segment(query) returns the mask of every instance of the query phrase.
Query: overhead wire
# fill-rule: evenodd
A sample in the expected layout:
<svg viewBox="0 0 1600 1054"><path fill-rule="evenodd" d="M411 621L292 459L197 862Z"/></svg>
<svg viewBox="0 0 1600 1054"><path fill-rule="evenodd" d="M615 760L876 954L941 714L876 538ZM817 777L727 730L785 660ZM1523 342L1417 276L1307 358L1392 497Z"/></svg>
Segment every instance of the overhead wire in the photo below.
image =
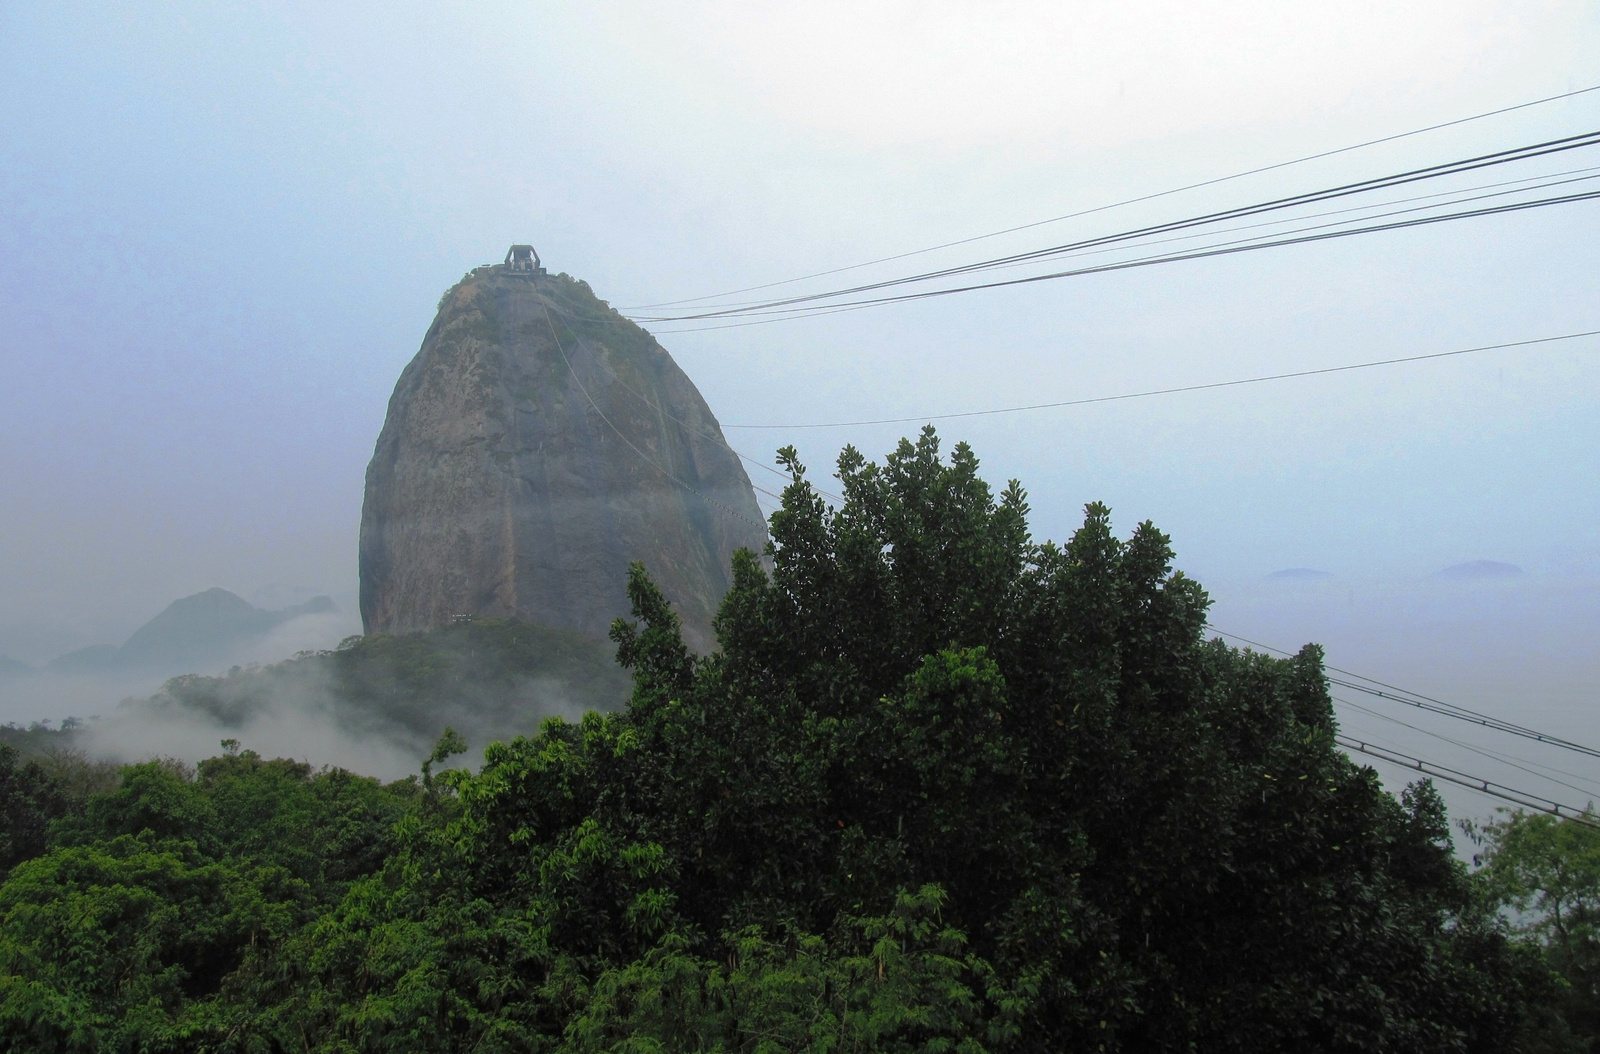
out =
<svg viewBox="0 0 1600 1054"><path fill-rule="evenodd" d="M1489 729L1539 742L1560 749L1600 759L1599 749L1500 719L1486 714L1401 688L1356 673L1325 665L1325 669L1357 680L1327 677L1330 684L1400 703ZM1286 657L1292 653L1226 631L1209 623L1209 628L1220 635Z"/></svg>
<svg viewBox="0 0 1600 1054"><path fill-rule="evenodd" d="M1278 238L1225 248L1154 255L1133 260L1051 272L1043 274L907 293L812 307L763 307L738 312L736 317L761 316L756 323L785 321L817 314L919 301L977 291L1012 287L1073 277L1114 272L1162 264L1221 257L1259 250L1335 240L1359 235L1412 228L1465 219L1505 214L1600 198L1600 190L1513 203L1316 234ZM644 319L640 322L665 322L671 319ZM706 329L730 328L709 325Z"/></svg>
<svg viewBox="0 0 1600 1054"><path fill-rule="evenodd" d="M1163 198L1301 164L1363 149L1599 91L1600 85L1594 85L1431 125L1193 183L1085 209L1050 218L849 265L824 270L793 278L680 300L640 305L635 309L642 310L677 306L788 285L969 244L1119 208Z"/></svg>
<svg viewBox="0 0 1600 1054"><path fill-rule="evenodd" d="M1533 346L1591 337L1600 336L1600 328L1544 337L1335 366L1126 393L986 409L900 417L827 422L810 422L775 424L733 423L720 426L726 429L821 429L916 423L998 415L1130 400L1271 382L1455 357L1491 351Z"/></svg>
<svg viewBox="0 0 1600 1054"><path fill-rule="evenodd" d="M1334 702L1340 706L1443 742L1488 759L1586 795L1600 796L1600 788L1572 783L1556 777L1563 776L1578 780L1586 780L1585 776L1538 764L1527 759L1504 754L1415 725L1338 696L1332 696Z"/></svg>
<svg viewBox="0 0 1600 1054"><path fill-rule="evenodd" d="M1561 749L1600 759L1600 750L1496 718L1449 704L1441 704L1425 698L1413 698L1336 678L1329 678L1329 683L1422 710L1446 716L1492 730L1546 744Z"/></svg>
<svg viewBox="0 0 1600 1054"><path fill-rule="evenodd" d="M965 265L955 268L948 268L935 272L877 283L873 283L831 293L815 294L805 297L725 309L714 312L676 318L646 319L640 321L672 321L711 317L731 313L748 313L752 310L768 309L825 298L833 298L858 292L866 291L938 277L944 277L1002 266L1016 266L1035 260L1059 256L1070 249L1093 244L1103 244L1109 241L1124 241L1144 236L1154 232L1182 229L1189 226L1216 222L1222 219L1261 214L1265 212L1297 205L1365 192L1377 188L1384 188L1401 185L1423 179L1439 178L1445 175L1452 175L1500 164L1537 157L1596 144L1600 131L1583 134L1493 153L1413 170L1395 175L1374 178L1323 190L1277 199L1271 202L1211 213L1205 216L1144 228L1138 231L1112 235L1064 246L1059 246L1001 258L994 260ZM1168 262L1184 259L1197 259L1205 256L1222 255L1249 249L1273 247L1280 245L1293 244L1380 230L1385 230L1470 216L1484 215L1587 199L1600 196L1600 192L1585 194L1571 195L1531 202L1522 202L1492 208L1439 216L1432 216L1393 224L1371 225L1350 230L1331 232L1318 235L1304 236L1303 231L1311 228L1303 228L1299 237L1281 238L1274 240L1252 242L1248 239L1243 240L1251 243L1244 245L1215 247L1196 253L1187 253L1159 255L1142 260L1125 261L1102 268L1085 269L1075 272L1062 272L1050 275L1040 275L994 283L988 283L978 286L936 290L896 297L880 298L871 301L841 304L822 305L820 311L816 308L808 308L806 313L831 313L835 311L909 299L920 299L930 296L947 295L958 292L970 291L976 288L986 288L1066 277L1071 274L1146 265L1151 263ZM1402 359L1386 360L1380 362L1357 364L1341 367L1335 367L1312 371L1300 371L1296 373L1257 378L1250 378L1227 382L1216 382L1212 384L1175 389L1170 389L1141 393L1132 393L1127 395L1102 397L1090 400L1075 400L1052 404L1035 404L1031 406L1006 408L995 410L942 415L935 415L934 419L984 415L994 413L1018 412L1022 410L1081 404L1087 402L1110 401L1116 399L1147 397L1151 395L1166 394L1203 388L1229 386L1238 384L1257 383L1269 380L1287 379L1294 376L1307 376L1319 373L1341 372L1345 370L1367 368L1371 366L1386 365L1404 361L1418 361L1423 359L1442 357L1455 354L1463 354L1478 350L1488 350L1488 347L1481 349L1463 349L1456 352L1438 353L1434 355L1406 357ZM694 492L693 488L637 449L634 445L599 408L577 375L560 344L559 337L555 335L555 328L549 316L549 305L540 299L549 326L564 359L588 401L609 427L644 459L680 485ZM1339 153L1346 149L1356 149L1362 146L1384 141L1390 138L1402 138L1407 135L1476 119L1480 116L1485 116L1538 104L1543 102L1585 93L1592 90L1600 89L1600 84L1590 89L1584 89L1523 104L1480 115L1422 129L1381 140L1375 140L1348 148L1312 156L1325 156L1329 153ZM726 442L725 438L708 433L689 425L659 407L654 408L696 434L713 439L728 449L738 457L750 463L760 465L764 470L783 475L760 461L743 454ZM1546 182L1536 189L1554 185L1553 177L1528 177L1524 179L1509 181L1499 184L1490 184L1491 187L1503 186L1521 183L1537 182L1543 178ZM1413 198L1395 202L1376 203L1370 206L1362 206L1346 210L1334 210L1338 212L1365 211L1419 199ZM1455 203L1459 203L1461 194L1487 188L1468 188L1434 195L1425 195L1420 198L1434 198L1448 196L1453 193L1459 198ZM614 378L625 388L648 404L654 406L649 400L634 390L619 378ZM781 497L756 486L755 489L770 498L781 501ZM1565 337L1543 338L1539 341L1519 342L1518 343L1539 343L1544 340L1565 339L1575 336L1589 334L1573 334ZM1273 168L1298 163L1305 158L1266 167ZM624 319L596 319L592 321L621 322ZM790 427L834 427L838 425L787 426ZM704 495L700 496L726 509L727 507ZM873 422L854 422L863 424L868 423L891 423L890 419ZM893 419L893 423L900 423L914 419ZM1036 226L1056 220L1050 220L1024 226ZM1273 223L1249 225L1255 227L1276 225ZM1494 195L1484 195L1478 198L1467 198L1464 200L1477 200ZM1232 233L1246 228L1235 228L1222 233ZM1224 177L1213 182L1220 182L1232 177ZM837 500L842 500L836 495L828 495ZM1299 217L1300 220L1317 217ZM1513 345L1501 345L1492 347L1515 346ZM731 427L753 427L751 426L727 426ZM1055 219L1063 219L1071 217L1059 217ZM1296 222L1292 220L1276 222ZM702 297L695 300L710 299ZM1504 193L1515 193L1515 191L1508 191ZM1329 215L1332 213L1324 213L1319 215ZM792 315L797 312L785 312ZM1395 212L1384 215L1395 215ZM841 268L846 271L851 268ZM1335 224L1321 225L1330 226Z"/></svg>
<svg viewBox="0 0 1600 1054"><path fill-rule="evenodd" d="M1176 220L980 261L826 291L778 299L712 307L705 310L675 315L639 315L636 321L656 323L703 320L754 313L768 313L783 308L816 303L899 286L968 274L1014 263L1043 260L1076 250L1117 242L1125 242L1176 231L1377 191L1600 145L1600 130L1559 138L1356 181Z"/></svg>
<svg viewBox="0 0 1600 1054"><path fill-rule="evenodd" d="M1300 233L1349 223L1362 222L1436 208L1446 205L1455 205L1596 180L1600 165L1494 183L1366 204L1202 232L1140 242L1140 247L1170 244L1307 221L1362 212L1368 215L1328 223L1299 226L1285 233ZM1119 251L1126 246L1114 245L1066 253L1057 258L1077 259ZM1032 261L997 265L994 271L1026 266ZM1213 242L1213 247L1245 243L1251 238ZM1407 204L1413 207L1382 212L1373 211Z"/></svg>
<svg viewBox="0 0 1600 1054"><path fill-rule="evenodd" d="M1440 765L1402 753L1391 748L1382 748L1402 760L1391 757L1384 759L1411 767L1423 766L1419 771L1494 796L1505 798L1506 794L1497 794L1489 788L1498 787L1502 790L1534 799L1543 805L1507 798L1519 804L1569 818L1577 818L1583 811L1562 804L1557 808L1546 808L1559 805L1549 799L1519 791ZM1580 787L1550 776L1548 771L1582 780L1583 776L1533 762L1527 764L1545 768L1547 772L1536 772L1517 762L1526 759L1516 759L1414 726L1347 700L1334 697L1335 702L1401 726L1444 741L1584 794L1594 794L1593 788ZM1590 749L1558 737L1502 722L1483 714L1414 693L1408 693L1439 706L1437 712L1476 724L1533 738L1548 745L1577 750L1581 753L1592 753ZM1283 656L1288 656L1293 653L1228 632L1208 623L1208 628L1222 636ZM1365 753L1372 753L1364 748L1374 745L1370 739L1353 739L1342 734L1337 737L1343 746ZM1335 667L1324 665L1324 670L1331 670L1378 684L1384 683ZM1329 684L1364 690L1361 686L1337 678L1327 677ZM1392 693L1401 693L1407 690L1384 684ZM1566 809L1569 813L1562 813L1558 809ZM1398 699L1394 694L1386 697Z"/></svg>
<svg viewBox="0 0 1600 1054"><path fill-rule="evenodd" d="M1009 280L983 283L832 305L754 313L773 316L657 331L665 335L714 331L763 325L863 310L889 304L909 302L969 292L1127 270L1162 264L1232 255L1255 250L1297 245L1377 232L1402 229L1468 218L1475 218L1600 198L1599 191L1454 213L1314 235L1255 242L1233 248L1154 255L1116 263L1080 268Z"/></svg>
<svg viewBox="0 0 1600 1054"><path fill-rule="evenodd" d="M1131 247L1145 248L1294 223L1302 225L1269 238L1214 241L1201 251L1148 254L1098 267L1076 269L1018 279L837 304L811 303L795 306L772 306L788 302L753 303L717 313L672 317L604 317L568 315L588 322L618 325L673 324L687 318L734 318L749 314L757 317L702 326L676 326L655 331L666 335L730 329L864 309L900 301L1182 261L1368 233L1586 200L1599 194L1567 195L1482 209L1434 215L1394 224L1372 224L1370 220L1494 197L1535 191L1588 180L1597 167L1567 170L1336 209L1160 239L1147 238L1140 231L1089 239L1047 251L1060 259L1079 259ZM1018 268L1034 262L1030 253L974 267L990 271ZM1305 220L1367 212L1363 219L1306 225ZM1367 223L1354 228L1317 235L1311 233L1342 224ZM1393 206L1433 200L1434 205L1394 210ZM1182 229L1191 221L1179 221L1175 229Z"/></svg>
<svg viewBox="0 0 1600 1054"><path fill-rule="evenodd" d="M1592 812L1482 778L1364 740L1337 734L1334 741L1343 748L1424 774L1432 778L1458 785L1479 793L1515 804L1523 808L1546 813L1579 825L1600 830L1600 821L1596 820Z"/></svg>

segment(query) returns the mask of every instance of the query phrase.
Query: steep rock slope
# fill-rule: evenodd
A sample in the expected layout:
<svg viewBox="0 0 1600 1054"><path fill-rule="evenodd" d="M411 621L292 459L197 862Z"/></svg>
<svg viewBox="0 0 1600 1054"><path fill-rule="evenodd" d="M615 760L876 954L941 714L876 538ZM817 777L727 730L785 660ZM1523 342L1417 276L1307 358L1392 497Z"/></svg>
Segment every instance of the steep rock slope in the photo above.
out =
<svg viewBox="0 0 1600 1054"><path fill-rule="evenodd" d="M748 478L698 391L656 340L597 299L586 284L564 275L522 274L496 266L477 268L446 294L418 353L400 376L367 474L360 543L361 614L368 633L424 630L463 615L508 616L603 637L612 619L628 614L624 583L629 562L642 560L680 612L690 644L703 652L712 645L711 618L729 584L731 555L740 546L761 551L767 533Z"/></svg>

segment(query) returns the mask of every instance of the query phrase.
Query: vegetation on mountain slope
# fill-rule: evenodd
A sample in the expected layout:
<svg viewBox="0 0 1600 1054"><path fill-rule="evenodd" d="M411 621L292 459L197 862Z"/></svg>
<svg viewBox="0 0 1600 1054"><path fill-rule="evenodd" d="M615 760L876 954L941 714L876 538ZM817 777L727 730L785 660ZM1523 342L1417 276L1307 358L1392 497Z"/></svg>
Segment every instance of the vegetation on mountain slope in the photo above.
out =
<svg viewBox="0 0 1600 1054"><path fill-rule="evenodd" d="M571 631L510 619L474 618L417 633L372 635L350 638L333 651L312 653L263 668L236 669L223 677L184 676L170 679L154 697L136 706L155 718L203 717L219 727L244 730L256 716L278 709L320 716L351 732L393 739L425 751L446 724L454 725L478 745L533 726L554 713L575 718L587 709L617 710L628 699L629 679L606 644Z"/></svg>

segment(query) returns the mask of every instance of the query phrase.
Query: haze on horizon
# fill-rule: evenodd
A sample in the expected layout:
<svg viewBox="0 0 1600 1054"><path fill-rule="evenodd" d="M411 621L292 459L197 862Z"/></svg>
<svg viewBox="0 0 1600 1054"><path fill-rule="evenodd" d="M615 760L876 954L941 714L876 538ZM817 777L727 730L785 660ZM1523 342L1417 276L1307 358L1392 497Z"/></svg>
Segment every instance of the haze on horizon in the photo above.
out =
<svg viewBox="0 0 1600 1054"><path fill-rule="evenodd" d="M524 240L615 305L644 305L772 282L1029 222L1600 83L1600 19L1592 2L1357 4L1315 9L1249 0L1199 8L1178 3L732 4L13 5L1 10L0 227L0 508L0 653L35 665L84 644L117 644L172 600L218 585L248 598L325 593L352 613L363 475L397 375L416 350L440 294L466 270ZM942 423L944 442L971 441L994 484L1016 476L1029 490L1035 536L1065 539L1091 499L1110 503L1123 534L1147 518L1173 536L1180 566L1209 588L1219 627L1284 648L1320 640L1334 663L1581 740L1593 740L1600 631L1600 344L1591 341L1164 398ZM661 336L724 425L904 417L1194 384L1600 328L1600 203L764 326ZM1600 92L924 259L946 264L1600 127ZM729 432L742 453L763 457L792 442L819 479L846 442L877 458L913 426ZM0 721L82 714L92 698L7 695ZM1449 577L1440 571L1484 560L1515 566L1521 575ZM1389 728L1393 740L1470 769L1483 764Z"/></svg>

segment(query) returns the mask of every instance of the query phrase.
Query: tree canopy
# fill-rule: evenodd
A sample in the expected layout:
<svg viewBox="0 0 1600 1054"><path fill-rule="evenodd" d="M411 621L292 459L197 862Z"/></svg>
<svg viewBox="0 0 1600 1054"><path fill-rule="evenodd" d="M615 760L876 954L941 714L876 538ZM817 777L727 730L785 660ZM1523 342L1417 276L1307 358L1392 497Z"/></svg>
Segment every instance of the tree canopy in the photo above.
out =
<svg viewBox="0 0 1600 1054"><path fill-rule="evenodd" d="M1170 540L1148 522L1119 539L1098 503L1064 545L1032 540L1021 486L992 492L965 444L944 457L931 428L875 464L848 447L837 464L845 502L833 509L814 491L792 449L781 453L794 478L771 522L770 563L743 551L716 623L720 649L700 657L685 648L670 602L637 565L628 584L635 617L612 628L619 660L634 677L629 705L490 745L478 770L434 771L460 743L446 736L417 781L392 786L230 752L189 775L159 763L126 769L120 787L55 823L50 851L18 865L0 892L0 1037L39 1049L411 1051L1499 1051L1513 1048L1554 975L1496 915L1497 900L1453 855L1443 805L1426 782L1396 798L1340 752L1318 648L1279 660L1206 639L1206 592L1174 568Z"/></svg>

